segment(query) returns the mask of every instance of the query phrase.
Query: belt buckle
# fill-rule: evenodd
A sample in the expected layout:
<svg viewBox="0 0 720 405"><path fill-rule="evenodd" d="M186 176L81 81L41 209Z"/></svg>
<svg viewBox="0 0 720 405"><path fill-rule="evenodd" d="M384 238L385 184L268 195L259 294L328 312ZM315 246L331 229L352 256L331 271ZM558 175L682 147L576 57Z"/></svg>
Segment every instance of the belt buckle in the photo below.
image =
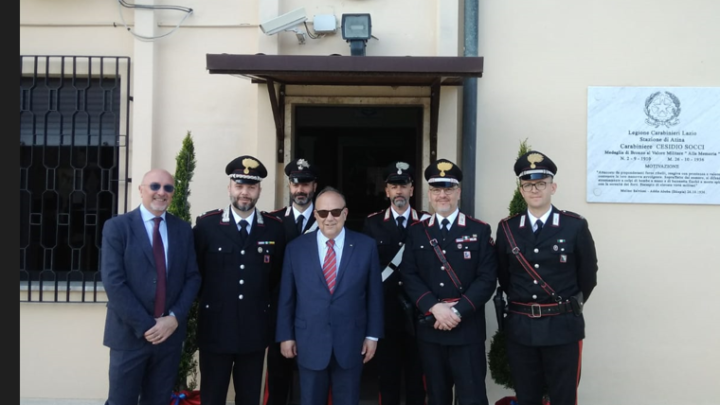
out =
<svg viewBox="0 0 720 405"><path fill-rule="evenodd" d="M542 308L540 305L540 304L535 303L530 306L531 310L530 318L540 318L542 315ZM536 309L537 307L537 311Z"/></svg>

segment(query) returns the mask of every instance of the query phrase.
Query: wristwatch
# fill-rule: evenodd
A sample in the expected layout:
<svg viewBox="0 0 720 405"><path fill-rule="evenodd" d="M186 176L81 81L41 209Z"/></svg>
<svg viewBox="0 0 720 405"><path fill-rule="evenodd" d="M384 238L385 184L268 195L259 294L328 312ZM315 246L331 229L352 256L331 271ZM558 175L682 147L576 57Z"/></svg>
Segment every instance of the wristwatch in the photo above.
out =
<svg viewBox="0 0 720 405"><path fill-rule="evenodd" d="M462 318L462 315L460 313L455 307L451 307L451 311L459 318Z"/></svg>

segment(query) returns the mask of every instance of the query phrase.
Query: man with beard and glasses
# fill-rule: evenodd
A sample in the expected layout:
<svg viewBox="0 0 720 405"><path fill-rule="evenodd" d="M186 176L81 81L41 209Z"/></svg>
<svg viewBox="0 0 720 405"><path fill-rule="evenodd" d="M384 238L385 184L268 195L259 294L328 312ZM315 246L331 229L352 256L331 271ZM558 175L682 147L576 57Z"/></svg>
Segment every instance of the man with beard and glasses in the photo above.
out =
<svg viewBox="0 0 720 405"><path fill-rule="evenodd" d="M363 233L375 239L377 245L382 273L384 297L385 336L378 341L377 360L380 405L400 405L404 380L405 405L423 405L425 401L425 391L421 366L415 335L412 307L403 290L400 274L397 270L402 258L407 228L417 222L429 218L431 214L411 208L409 199L413 196L414 169L406 162L398 161L390 164L384 171L386 197L390 200L390 207L369 215L364 222Z"/></svg>
<svg viewBox="0 0 720 405"><path fill-rule="evenodd" d="M313 201L317 185L317 171L307 160L301 158L289 162L284 169L288 182L291 204L270 213L283 222L287 243L304 233L313 231L318 228L313 213L314 206ZM268 348L267 361L267 373L264 405L284 405L289 404L295 360L286 358L281 354L279 342L272 342ZM273 291L272 300L273 304L271 313L273 333L277 314L278 287Z"/></svg>
<svg viewBox="0 0 720 405"><path fill-rule="evenodd" d="M261 193L260 181L268 175L266 169L260 161L251 156L240 156L227 164L226 173L230 178L228 188L230 203L228 207L207 212L197 218L194 233L198 265L202 276L197 334L201 380L201 401L203 405L225 405L231 374L235 393L234 405L256 405L260 403L265 352L273 337L271 307L275 305L271 297L280 279L285 243L285 236L281 221L274 216L255 209Z"/></svg>
<svg viewBox="0 0 720 405"><path fill-rule="evenodd" d="M452 161L440 159L427 167L424 174L429 186L428 197L435 214L429 218L410 226L400 270L405 291L424 318L418 325L416 334L427 388L429 405L446 405L452 402L453 389L459 405L487 405L485 340L486 336L485 305L496 289L497 261L490 225L465 214L458 209L463 173Z"/></svg>

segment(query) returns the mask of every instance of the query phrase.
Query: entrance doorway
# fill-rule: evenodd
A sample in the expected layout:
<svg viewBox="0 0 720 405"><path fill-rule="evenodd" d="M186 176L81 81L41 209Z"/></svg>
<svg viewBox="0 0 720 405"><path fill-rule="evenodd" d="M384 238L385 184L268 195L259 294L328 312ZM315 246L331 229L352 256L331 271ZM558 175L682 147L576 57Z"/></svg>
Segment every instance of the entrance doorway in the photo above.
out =
<svg viewBox="0 0 720 405"><path fill-rule="evenodd" d="M422 169L423 106L323 106L296 106L294 110L294 135L291 159L305 158L319 170L318 191L327 186L337 187L345 196L349 212L346 227L361 233L364 220L368 214L387 208L390 202L385 195L384 171L391 162L400 160L409 163L415 170L415 189L410 201L411 207L418 208L423 176ZM375 359L364 365L361 389L361 405L378 404L377 366ZM296 373L292 393L291 404L299 404L299 383Z"/></svg>
<svg viewBox="0 0 720 405"><path fill-rule="evenodd" d="M303 157L317 167L320 174L318 180L318 191L327 185L339 189L346 197L349 214L346 225L349 229L361 231L364 218L369 214L388 207L390 201L385 197L383 172L392 161L400 160L410 163L415 169L415 184L421 184L422 174L421 159L423 106L403 106L399 107L385 106L296 106L294 117L293 159ZM416 187L415 194L410 201L412 207L417 207L416 200L420 188Z"/></svg>

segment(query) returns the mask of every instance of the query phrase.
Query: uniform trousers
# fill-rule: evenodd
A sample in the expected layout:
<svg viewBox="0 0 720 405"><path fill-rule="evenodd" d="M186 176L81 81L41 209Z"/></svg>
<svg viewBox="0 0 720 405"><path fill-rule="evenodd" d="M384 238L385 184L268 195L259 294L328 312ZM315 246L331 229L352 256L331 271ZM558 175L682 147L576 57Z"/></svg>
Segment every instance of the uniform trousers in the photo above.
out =
<svg viewBox="0 0 720 405"><path fill-rule="evenodd" d="M268 348L267 361L267 370L268 372L266 384L267 390L264 405L286 405L289 401L290 388L293 380L294 359L289 359L283 356L280 350L280 343L271 343Z"/></svg>
<svg viewBox="0 0 720 405"><path fill-rule="evenodd" d="M541 405L543 393L546 386L552 405L577 405L577 387L579 383L581 366L582 340L568 344L549 346L526 346L507 339L506 343L507 355L518 401L523 405Z"/></svg>
<svg viewBox="0 0 720 405"><path fill-rule="evenodd" d="M262 389L262 379L265 356L265 350L241 354L215 353L200 350L199 360L201 377L201 387L200 392L202 405L225 405L227 401L228 390L230 377L232 374L233 385L235 392L235 405L259 405Z"/></svg>
<svg viewBox="0 0 720 405"><path fill-rule="evenodd" d="M133 350L110 350L109 375L109 393L106 405L166 405L170 402L173 386L177 377L177 372L181 354L181 348L176 344L169 344L165 342L154 346L148 342L141 349Z"/></svg>
<svg viewBox="0 0 720 405"><path fill-rule="evenodd" d="M387 328L385 332L385 337L379 340L376 357L378 369L380 396L380 405L400 405L404 377L405 405L424 405L426 397L421 363L416 338L410 335L403 329L393 329Z"/></svg>
<svg viewBox="0 0 720 405"><path fill-rule="evenodd" d="M444 345L418 341L423 370L425 374L429 405L453 405L453 386L460 405L488 405L485 382L486 368L485 345L483 341L477 343L462 345Z"/></svg>

